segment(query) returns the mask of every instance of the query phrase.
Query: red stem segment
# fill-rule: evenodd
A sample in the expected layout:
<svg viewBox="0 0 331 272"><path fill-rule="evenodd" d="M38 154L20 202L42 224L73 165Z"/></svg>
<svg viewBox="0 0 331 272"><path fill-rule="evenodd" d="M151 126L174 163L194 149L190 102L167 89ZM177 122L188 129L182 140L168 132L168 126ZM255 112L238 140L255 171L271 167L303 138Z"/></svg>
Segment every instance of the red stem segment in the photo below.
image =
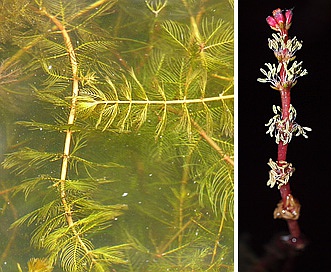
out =
<svg viewBox="0 0 331 272"><path fill-rule="evenodd" d="M291 244L298 249L302 249L305 245L305 241L302 237L300 228L297 220L285 219L287 223L290 234L287 242ZM290 103L291 99L290 94L291 87L283 89L285 90L280 90L282 107L282 120L288 120L290 111ZM287 210L289 211L293 210L293 208L288 200L290 198L292 198L291 192L290 183L286 183L280 187L280 194L281 194L283 210ZM281 140L278 145L278 162L286 161L288 144L284 144Z"/></svg>
<svg viewBox="0 0 331 272"><path fill-rule="evenodd" d="M286 89L280 91L281 96L282 110L282 120L290 119L289 118L289 113L291 97L290 96L290 88L284 88ZM286 161L288 144L284 144L281 140L278 145L278 162L285 161ZM286 204L286 200L288 195L291 194L290 184L288 183L280 187L280 191L283 202L283 205L285 209Z"/></svg>

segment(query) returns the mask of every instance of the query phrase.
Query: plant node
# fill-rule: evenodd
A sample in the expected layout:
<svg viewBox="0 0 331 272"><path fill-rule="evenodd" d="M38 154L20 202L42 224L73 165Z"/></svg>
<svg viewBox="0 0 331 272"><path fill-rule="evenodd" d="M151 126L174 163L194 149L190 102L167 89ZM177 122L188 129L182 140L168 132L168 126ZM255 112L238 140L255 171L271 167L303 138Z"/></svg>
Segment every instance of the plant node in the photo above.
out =
<svg viewBox="0 0 331 272"><path fill-rule="evenodd" d="M311 131L311 128L307 127L302 127L298 124L295 121L297 113L294 107L290 104L289 114L289 118L283 119L281 115L282 111L281 107L273 105L273 112L276 114L268 122L265 126L270 126L266 134L270 134L271 137L275 136L275 140L278 145L281 140L285 146L287 144L291 141L293 133L296 136L302 135L303 137L308 138L306 131Z"/></svg>
<svg viewBox="0 0 331 272"><path fill-rule="evenodd" d="M278 184L278 190L282 186L288 183L289 179L292 175L295 170L296 169L292 167L292 164L285 161L277 161L275 162L271 160L273 159L269 159L269 163L267 164L272 168L269 172L269 179L267 183L267 185L273 188L275 184Z"/></svg>
<svg viewBox="0 0 331 272"><path fill-rule="evenodd" d="M294 220L298 220L298 219L300 215L300 210L301 206L298 200L294 198L291 194L288 194L286 198L286 202L284 206L283 200L280 201L274 211L274 219L279 219Z"/></svg>

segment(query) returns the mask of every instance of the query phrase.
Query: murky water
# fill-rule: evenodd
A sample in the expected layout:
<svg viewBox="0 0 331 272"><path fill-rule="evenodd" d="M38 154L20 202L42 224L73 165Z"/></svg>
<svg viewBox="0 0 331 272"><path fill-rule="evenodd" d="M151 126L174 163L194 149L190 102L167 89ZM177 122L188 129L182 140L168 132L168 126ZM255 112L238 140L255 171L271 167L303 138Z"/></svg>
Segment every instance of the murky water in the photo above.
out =
<svg viewBox="0 0 331 272"><path fill-rule="evenodd" d="M0 13L3 27L0 31L0 115L0 156L2 164L0 172L0 271L233 271L233 47L233 1L122 0L82 1L15 1L5 1Z"/></svg>

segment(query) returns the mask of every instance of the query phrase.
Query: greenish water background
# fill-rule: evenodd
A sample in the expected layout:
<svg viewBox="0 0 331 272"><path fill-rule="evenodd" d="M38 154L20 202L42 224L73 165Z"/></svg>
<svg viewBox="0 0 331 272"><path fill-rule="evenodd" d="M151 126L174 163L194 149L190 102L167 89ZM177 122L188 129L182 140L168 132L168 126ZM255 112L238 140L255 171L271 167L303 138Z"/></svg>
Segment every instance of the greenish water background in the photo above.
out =
<svg viewBox="0 0 331 272"><path fill-rule="evenodd" d="M114 163L119 167L94 167L86 169L83 164L73 165L68 174L68 179L84 180L93 177L90 182L97 182L98 190L90 195L88 185L86 189L87 196L105 205L124 204L129 208L109 223L109 227L98 233L91 232L87 236L95 247L128 243L134 244L133 248L124 252L127 264L114 266L111 271L154 271L159 268L163 271L207 271L233 271L233 221L226 210L227 217L219 237L217 236L222 219L225 215L220 208L216 209L199 192L199 182L207 175L213 177L218 174L217 165L221 159L217 159L210 147L201 141L197 134L192 134L198 140L190 142L186 130L178 132L176 124L181 120L169 115L167 129L155 139L155 128L158 122L158 116L152 113L138 130L128 126L126 130L118 131L115 126L104 131L95 128L95 117L83 120L88 132L84 146L77 155L101 164ZM44 88L49 75L41 68L28 66L29 62L41 56L35 53L23 55L17 67L24 67L23 73L19 74L15 82L6 82L5 78L0 78L0 157L2 162L7 155L21 150L27 147L43 152L62 153L65 135L64 131L49 131L37 126L33 129L16 124L17 121L33 121L48 124L57 124L61 121L66 122L68 108L39 100L35 92ZM30 245L30 240L39 224L23 225L16 229L9 229L12 223L22 216L38 208L54 193L52 180L40 187L36 186L26 198L27 191L16 192L11 188L21 185L28 179L44 175L59 177L61 160L46 163L39 167L34 164L23 174L17 176L16 169L0 169L0 253L1 257L0 271L18 271L17 264L21 265L23 271L28 271L27 263L30 258L44 257L48 253L41 249L36 249ZM123 58L129 67L134 67L143 81L144 75L138 72L143 65L143 56L152 39L159 39L157 43L163 43L158 34L151 35L165 20L172 20L190 26L190 18L181 1L170 0L156 18L147 7L145 1L130 1L120 0L110 12L92 22L102 27L113 38L121 58L115 56L113 51L95 52L94 59L108 60L124 71L126 67L122 65ZM221 19L233 25L233 10L230 1L187 1L192 7L191 13L197 15L203 6L205 17ZM228 120L227 129L220 125L220 119L225 116L225 109L213 111L214 125L213 138L228 148L227 154L233 155L233 135L231 119ZM217 96L227 89L226 94L233 94L233 88L227 80L216 82L213 78L208 86L208 97ZM13 40L2 39L0 55L0 59L4 61L13 56L19 49L20 44ZM233 76L233 67L228 64L218 69L214 67L207 69L208 80L211 74L217 73L224 78ZM160 44L160 50L166 51L175 60L183 52L168 44L165 39L165 45ZM231 175L233 169L225 164L221 164L226 174L220 178L233 182ZM192 152L194 161L185 161L193 145L201 145L196 153ZM217 265L211 266L214 247L217 240ZM82 69L86 72L89 66L93 69L97 66L92 59ZM189 170L189 178L183 183L183 173L187 166ZM58 95L70 98L70 87ZM222 189L219 193L217 207L222 206ZM59 68L61 64L54 62L54 66L49 64L50 70ZM170 89L176 89L178 84L164 83ZM78 46L81 40L72 33L72 38ZM63 271L58 261L53 271ZM218 102L210 104L216 109L224 102ZM233 100L225 108L231 113ZM191 107L190 111L202 111L202 109ZM179 222L179 213L183 213L183 221ZM190 59L195 57L194 53L185 57ZM95 73L101 78L100 69ZM183 234L182 241L177 240ZM151 1L155 4L162 1Z"/></svg>

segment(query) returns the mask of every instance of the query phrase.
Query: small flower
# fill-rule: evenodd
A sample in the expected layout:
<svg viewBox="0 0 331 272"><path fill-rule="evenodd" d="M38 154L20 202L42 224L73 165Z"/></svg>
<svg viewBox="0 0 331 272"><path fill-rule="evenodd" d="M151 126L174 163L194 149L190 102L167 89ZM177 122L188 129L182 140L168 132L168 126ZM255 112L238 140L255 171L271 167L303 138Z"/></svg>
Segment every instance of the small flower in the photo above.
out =
<svg viewBox="0 0 331 272"><path fill-rule="evenodd" d="M287 30L290 28L292 21L293 14L292 9L287 10L285 11L285 15L286 21L285 26Z"/></svg>
<svg viewBox="0 0 331 272"><path fill-rule="evenodd" d="M311 128L307 127L302 127L295 122L296 116L296 111L294 107L290 105L289 115L289 119L282 119L280 114L282 111L281 107L273 105L273 112L276 114L269 121L265 126L269 126L269 130L265 133L268 134L272 137L275 136L275 140L278 145L280 141L285 145L291 141L293 135L296 136L302 135L303 137L308 138L306 131L311 131Z"/></svg>
<svg viewBox="0 0 331 272"><path fill-rule="evenodd" d="M266 19L267 22L272 29L278 31L280 30L279 26L277 22L272 16L268 16Z"/></svg>
<svg viewBox="0 0 331 272"><path fill-rule="evenodd" d="M296 83L298 78L308 74L307 70L306 69L302 69L302 61L298 63L297 61L294 61L289 69L287 66L287 63L284 63L284 68L286 72L285 76L284 81L282 84L283 87L293 87Z"/></svg>
<svg viewBox="0 0 331 272"><path fill-rule="evenodd" d="M297 61L294 61L291 66L292 67L288 68L288 63L286 62L281 62L280 61L276 68L275 64L266 63L264 64L268 67L269 71L267 71L261 68L260 71L267 77L265 78L258 78L257 81L263 83L267 83L267 82L271 83L271 88L278 90L281 90L285 88L292 88L296 83L298 78L308 74L307 70L306 69L302 69L302 61L298 63ZM282 68L283 68L283 77L281 78L279 74Z"/></svg>
<svg viewBox="0 0 331 272"><path fill-rule="evenodd" d="M271 50L273 50L276 57L279 62L287 62L291 61L295 59L295 53L302 48L302 41L298 41L296 37L287 39L286 44L285 41L285 37L279 33L275 34L276 33L272 34L273 39L268 38L268 45Z"/></svg>
<svg viewBox="0 0 331 272"><path fill-rule="evenodd" d="M277 9L272 12L272 13L275 20L278 24L280 28L283 28L284 20L285 22L285 17L280 8Z"/></svg>
<svg viewBox="0 0 331 272"><path fill-rule="evenodd" d="M300 213L301 206L298 200L294 198L290 193L288 196L287 194L285 205L284 204L282 199L279 203L278 203L276 208L274 211L274 219L280 218L278 219L293 220L298 220Z"/></svg>
<svg viewBox="0 0 331 272"><path fill-rule="evenodd" d="M257 81L263 83L267 83L267 82L271 83L271 88L278 90L279 90L280 84L280 78L278 73L280 72L281 64L279 64L278 63L277 68L275 64L265 63L265 64L268 68L269 71L267 71L261 68L260 71L267 77L265 78L258 78Z"/></svg>
<svg viewBox="0 0 331 272"><path fill-rule="evenodd" d="M282 12L284 11L279 8L272 12L272 16L268 16L266 19L266 20L268 24L273 30L281 32L282 34L286 34L288 29L290 28L292 21L293 14L292 9L286 10L285 9L285 14Z"/></svg>
<svg viewBox="0 0 331 272"><path fill-rule="evenodd" d="M271 159L269 159L268 165L272 168L269 172L269 179L267 183L267 185L273 188L275 184L278 184L278 190L282 186L288 183L289 179L292 175L295 170L296 169L292 167L292 164L285 161L277 161L275 162Z"/></svg>

